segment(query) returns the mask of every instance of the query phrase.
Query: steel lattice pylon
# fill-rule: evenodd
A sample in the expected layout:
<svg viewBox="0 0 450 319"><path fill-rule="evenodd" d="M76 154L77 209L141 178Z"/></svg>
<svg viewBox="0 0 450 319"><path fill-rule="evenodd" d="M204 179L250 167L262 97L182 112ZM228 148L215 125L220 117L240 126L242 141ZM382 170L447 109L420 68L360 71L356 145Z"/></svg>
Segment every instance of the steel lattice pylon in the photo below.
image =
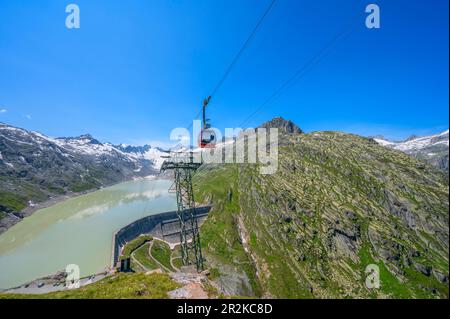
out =
<svg viewBox="0 0 450 319"><path fill-rule="evenodd" d="M180 241L183 265L196 265L197 271L203 271L203 259L200 244L200 238L196 216L195 205L192 183L192 172L196 170L200 165L192 162L192 158L189 158L188 162L182 161L174 158L165 161L162 165L161 171L174 170L174 181L176 193L177 205L177 214L180 225Z"/></svg>

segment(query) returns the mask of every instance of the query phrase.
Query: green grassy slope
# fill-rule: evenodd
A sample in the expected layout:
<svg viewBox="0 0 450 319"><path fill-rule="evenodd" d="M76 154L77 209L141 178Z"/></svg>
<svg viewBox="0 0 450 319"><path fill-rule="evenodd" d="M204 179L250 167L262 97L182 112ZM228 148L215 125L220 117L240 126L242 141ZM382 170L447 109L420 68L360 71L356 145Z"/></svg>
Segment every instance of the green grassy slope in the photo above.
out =
<svg viewBox="0 0 450 319"><path fill-rule="evenodd" d="M121 273L104 279L96 283L77 289L38 295L10 294L0 294L0 299L89 299L158 299L167 298L167 292L179 288L179 284L175 282L166 274L154 274L146 275L142 273L135 274L131 273L127 274Z"/></svg>
<svg viewBox="0 0 450 319"><path fill-rule="evenodd" d="M129 242L123 247L123 251L121 253L120 259L124 259L129 258L132 252L133 252L146 243L152 241L154 237L147 235L142 235L137 237Z"/></svg>
<svg viewBox="0 0 450 319"><path fill-rule="evenodd" d="M163 242L158 240L154 240L151 250L151 253L153 257L154 258L170 271L174 271L170 263L170 260L172 252L171 251L169 245Z"/></svg>
<svg viewBox="0 0 450 319"><path fill-rule="evenodd" d="M159 265L150 257L148 252L150 243L146 243L139 248L134 252L134 256L139 263L143 265L146 269L147 270L151 270L158 269ZM134 268L132 269L136 271Z"/></svg>
<svg viewBox="0 0 450 319"><path fill-rule="evenodd" d="M413 298L448 297L448 179L444 174L400 152L387 149L366 138L335 132L319 132L310 134L287 136L280 146L279 170L274 175L261 175L256 165L232 164L202 167L193 179L197 200L212 203L214 207L202 229L202 245L207 257L211 260L229 264L247 273L255 295L294 298L350 298L354 297ZM364 270L369 263L380 267L381 288L372 290L366 288Z"/></svg>

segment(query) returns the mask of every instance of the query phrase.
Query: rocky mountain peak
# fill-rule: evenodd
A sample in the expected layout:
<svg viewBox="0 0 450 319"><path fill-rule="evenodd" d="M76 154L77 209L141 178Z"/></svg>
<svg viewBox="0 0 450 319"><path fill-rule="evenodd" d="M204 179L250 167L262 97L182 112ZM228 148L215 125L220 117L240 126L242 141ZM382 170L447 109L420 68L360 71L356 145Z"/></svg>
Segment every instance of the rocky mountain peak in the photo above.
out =
<svg viewBox="0 0 450 319"><path fill-rule="evenodd" d="M72 141L79 142L77 143L81 142L84 144L100 145L104 145L102 143L89 134L85 134L75 137L63 137L57 138L57 140L61 140L69 142Z"/></svg>
<svg viewBox="0 0 450 319"><path fill-rule="evenodd" d="M152 148L150 145L146 144L142 146L138 146L121 144L122 145L115 145L114 147L126 153L138 153L143 154L147 152Z"/></svg>
<svg viewBox="0 0 450 319"><path fill-rule="evenodd" d="M290 120L287 120L281 117L276 117L271 120L267 122L266 122L259 127L264 128L278 128L282 132L290 134L302 134L303 132L300 128L300 127Z"/></svg>
<svg viewBox="0 0 450 319"><path fill-rule="evenodd" d="M414 134L412 135L410 135L404 142L412 141L413 140L419 138L419 136Z"/></svg>
<svg viewBox="0 0 450 319"><path fill-rule="evenodd" d="M87 140L89 144L94 144L99 145L103 144L92 136L93 135L88 134L84 134L80 136L75 139L83 140Z"/></svg>

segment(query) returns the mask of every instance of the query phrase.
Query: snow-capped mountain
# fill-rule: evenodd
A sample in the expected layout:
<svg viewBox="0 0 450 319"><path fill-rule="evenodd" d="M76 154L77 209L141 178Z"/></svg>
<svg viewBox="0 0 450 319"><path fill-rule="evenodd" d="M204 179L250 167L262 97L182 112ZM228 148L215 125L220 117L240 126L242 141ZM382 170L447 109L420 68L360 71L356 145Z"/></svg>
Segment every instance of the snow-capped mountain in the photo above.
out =
<svg viewBox="0 0 450 319"><path fill-rule="evenodd" d="M50 148L58 152L67 157L74 156L74 153L83 156L91 156L99 160L106 156L117 158L134 163L140 168L140 161L149 161L151 165L156 170L160 168L161 164L161 156L167 155L167 151L160 148L149 146L151 145L135 146L122 144L118 145L113 145L109 143L102 143L90 135L87 134L76 137L66 137L54 138L46 136L38 132L29 131L4 124L0 124L0 133L1 138L23 145L29 145L34 144L39 145L39 151L34 156L40 155L42 150Z"/></svg>
<svg viewBox="0 0 450 319"><path fill-rule="evenodd" d="M448 171L449 155L449 129L441 133L433 135L421 137L412 136L404 141L400 141L396 142L387 140L382 137L374 137L374 140L381 145L398 150L427 161L428 162L441 169Z"/></svg>
<svg viewBox="0 0 450 319"><path fill-rule="evenodd" d="M76 137L60 138L49 137L38 132L34 132L0 123L0 212L17 213L21 211L32 203L40 202L56 195L89 190L137 177L141 177L158 174L163 161L162 156L167 154L164 150L146 145L141 147L135 146L115 146L109 143L103 143L89 135L84 135Z"/></svg>
<svg viewBox="0 0 450 319"><path fill-rule="evenodd" d="M121 144L114 147L127 154L133 158L140 160L147 160L153 163L154 168L159 169L164 161L164 156L166 156L170 153L168 151L158 147L153 147L149 145L139 146Z"/></svg>

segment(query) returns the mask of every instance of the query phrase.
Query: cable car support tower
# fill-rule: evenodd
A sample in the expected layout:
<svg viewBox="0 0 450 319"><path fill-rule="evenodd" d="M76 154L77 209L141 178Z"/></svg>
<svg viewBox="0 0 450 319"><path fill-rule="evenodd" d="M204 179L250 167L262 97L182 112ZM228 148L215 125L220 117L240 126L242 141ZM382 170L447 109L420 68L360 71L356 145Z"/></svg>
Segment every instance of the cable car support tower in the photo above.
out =
<svg viewBox="0 0 450 319"><path fill-rule="evenodd" d="M184 266L195 265L198 272L204 270L203 260L200 243L200 237L196 215L194 196L192 184L192 174L201 164L192 162L193 157L190 152L188 157L179 158L175 157L170 157L162 164L161 171L174 170L174 182L177 204L177 215L180 226L180 241L182 260Z"/></svg>
<svg viewBox="0 0 450 319"><path fill-rule="evenodd" d="M170 170L174 170L174 183L177 202L177 215L180 225L180 241L183 266L195 265L198 271L204 270L200 241L200 237L196 215L195 203L192 182L192 173L202 164L193 161L193 152L176 153L174 156L167 156L161 167L162 172ZM199 140L201 148L205 147L210 141L205 141L203 135L209 127L206 117L206 107L210 100L210 96L204 100L202 110L203 128Z"/></svg>
<svg viewBox="0 0 450 319"><path fill-rule="evenodd" d="M192 174L202 164L193 161L193 153L190 151L183 153L177 153L173 156L167 156L161 167L161 172L172 170L174 171L174 181L177 203L177 215L180 225L180 241L183 266L195 265L198 271L204 270L203 260L200 243L200 237L196 215L194 196L192 184ZM221 86L257 31L265 18L275 4L276 0L272 1L243 45L235 57L214 89L211 95L206 98L203 103L202 112L203 127L199 137L199 142L200 148L215 148L216 138L210 124L206 116L206 108L212 98Z"/></svg>

